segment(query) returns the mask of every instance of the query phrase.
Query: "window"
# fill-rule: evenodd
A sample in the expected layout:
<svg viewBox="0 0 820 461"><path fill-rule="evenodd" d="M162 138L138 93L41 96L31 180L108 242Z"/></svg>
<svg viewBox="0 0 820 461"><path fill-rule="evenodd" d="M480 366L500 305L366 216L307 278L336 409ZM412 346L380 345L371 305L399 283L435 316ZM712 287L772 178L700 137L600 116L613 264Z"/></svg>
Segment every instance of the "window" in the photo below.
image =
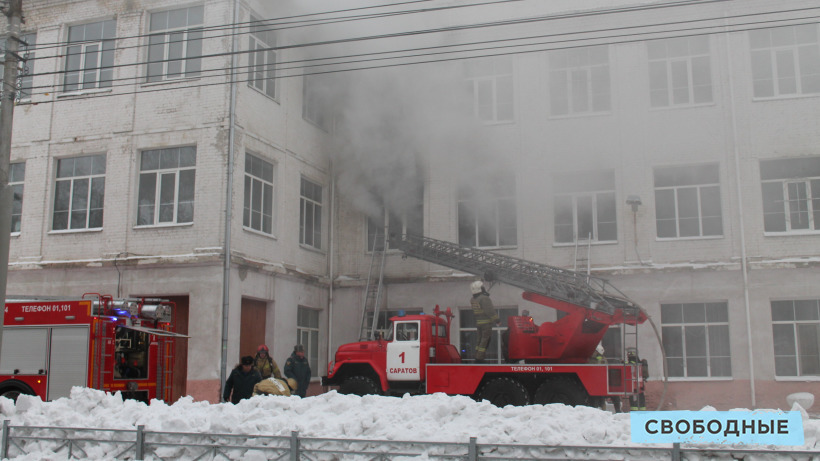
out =
<svg viewBox="0 0 820 461"><path fill-rule="evenodd" d="M820 41L818 37L819 26L815 23L810 24L749 31L754 97L766 98L820 93Z"/></svg>
<svg viewBox="0 0 820 461"><path fill-rule="evenodd" d="M686 37L647 41L649 65L650 89L650 103L652 107L662 107L711 103L713 99L709 36Z"/></svg>
<svg viewBox="0 0 820 461"><path fill-rule="evenodd" d="M473 247L488 247L515 246L517 242L517 219L515 195L515 181L512 174L499 174L483 182L476 180L467 185L463 185L457 189L458 211L459 245Z"/></svg>
<svg viewBox="0 0 820 461"><path fill-rule="evenodd" d="M594 172L567 173L554 176L554 230L556 243L571 243L577 240L608 241L617 241L615 182L613 171L596 171Z"/></svg>
<svg viewBox="0 0 820 461"><path fill-rule="evenodd" d="M85 89L111 87L113 76L113 71L116 29L116 20L111 20L69 27L69 33L65 64L64 91L74 91L80 89Z"/></svg>
<svg viewBox="0 0 820 461"><path fill-rule="evenodd" d="M243 226L268 234L272 234L273 200L273 164L253 155L246 153L245 162L244 201Z"/></svg>
<svg viewBox="0 0 820 461"><path fill-rule="evenodd" d="M465 72L470 86L474 101L473 108L475 116L481 121L487 123L493 123L514 121L513 59L509 55L500 57L486 58L465 61Z"/></svg>
<svg viewBox="0 0 820 461"><path fill-rule="evenodd" d="M376 328L377 331L386 332L391 328L390 318L398 316L413 315L418 315L423 313L423 309L417 308L406 308L408 309L390 310L379 310ZM369 331L372 326L374 312L369 310L366 314L366 321L365 328Z"/></svg>
<svg viewBox="0 0 820 461"><path fill-rule="evenodd" d="M297 344L303 345L305 349L305 355L311 365L311 377L317 377L319 372L319 317L320 311L299 306L297 313Z"/></svg>
<svg viewBox="0 0 820 461"><path fill-rule="evenodd" d="M99 155L78 157L58 160L57 169L53 218L52 230L97 229L103 227L103 204L105 184L106 155Z"/></svg>
<svg viewBox="0 0 820 461"><path fill-rule="evenodd" d="M24 183L25 171L25 162L10 163L9 176L9 185L11 188L13 196L11 216L11 233L19 233L21 230L21 223Z"/></svg>
<svg viewBox="0 0 820 461"><path fill-rule="evenodd" d="M459 323L460 353L463 360L468 362L475 360L475 350L477 338L477 329L473 310L470 308L464 308L459 310ZM502 334L507 330L507 320L509 316L519 316L517 307L503 307L496 308L502 325L493 327L493 333L486 354L486 361L501 363L505 361L506 350L503 350Z"/></svg>
<svg viewBox="0 0 820 461"><path fill-rule="evenodd" d="M18 63L18 79L16 84L18 89L16 96L16 101L30 99L33 86L33 79L35 59L36 34L31 33L22 35L21 39L24 43L18 45L18 53L25 61ZM6 39L0 37L0 84L2 84L3 79L6 43Z"/></svg>
<svg viewBox="0 0 820 461"><path fill-rule="evenodd" d="M611 109L611 97L609 59L609 50L607 46L596 46L573 49L551 51L548 58L550 95L550 113L554 116L606 112Z"/></svg>
<svg viewBox="0 0 820 461"><path fill-rule="evenodd" d="M785 301L771 301L771 307L775 363L775 376L815 376L820 375L820 300L787 300Z"/></svg>
<svg viewBox="0 0 820 461"><path fill-rule="evenodd" d="M718 165L713 164L676 167L661 167L654 170L656 224L658 238L680 238L722 235L722 215Z"/></svg>
<svg viewBox="0 0 820 461"><path fill-rule="evenodd" d="M769 160L762 161L760 166L762 185L764 225L765 232L803 232L820 230L820 157Z"/></svg>
<svg viewBox="0 0 820 461"><path fill-rule="evenodd" d="M324 75L305 75L303 81L303 119L309 121L325 131L329 131L332 117L330 112L329 99L329 95L331 88L331 77Z"/></svg>
<svg viewBox="0 0 820 461"><path fill-rule="evenodd" d="M199 27L203 26L204 6L195 6L187 8L151 13L150 18L150 29L148 55L147 82L155 82L170 79L199 76L201 68L202 43L203 33Z"/></svg>
<svg viewBox="0 0 820 461"><path fill-rule="evenodd" d="M300 238L299 243L321 249L322 237L322 186L304 178L301 179L300 198Z"/></svg>
<svg viewBox="0 0 820 461"><path fill-rule="evenodd" d="M249 38L249 85L257 89L272 98L276 98L275 69L277 55L276 50L272 49L276 44L274 33L270 28L272 26L261 23L262 19L251 14L251 32Z"/></svg>
<svg viewBox="0 0 820 461"><path fill-rule="evenodd" d="M143 151L141 155L139 184L137 225L142 226L193 223L194 209L194 199L196 148L191 146Z"/></svg>
<svg viewBox="0 0 820 461"><path fill-rule="evenodd" d="M624 360L624 335L627 334L620 325L614 325L609 327L601 341L601 344L604 348L604 355L607 360L620 361ZM633 329L629 331L636 331Z"/></svg>
<svg viewBox="0 0 820 461"><path fill-rule="evenodd" d="M400 236L408 234L423 235L424 223L423 218L424 192L422 183L417 183L410 193L404 198L405 202L395 207L387 207L381 206L377 216L367 216L367 245L368 251L373 251L375 242L380 248L381 236L387 227L388 236Z"/></svg>
<svg viewBox="0 0 820 461"><path fill-rule="evenodd" d="M704 303L661 304L661 313L663 345L666 352L669 377L728 377L732 376L728 318L728 307L726 302Z"/></svg>

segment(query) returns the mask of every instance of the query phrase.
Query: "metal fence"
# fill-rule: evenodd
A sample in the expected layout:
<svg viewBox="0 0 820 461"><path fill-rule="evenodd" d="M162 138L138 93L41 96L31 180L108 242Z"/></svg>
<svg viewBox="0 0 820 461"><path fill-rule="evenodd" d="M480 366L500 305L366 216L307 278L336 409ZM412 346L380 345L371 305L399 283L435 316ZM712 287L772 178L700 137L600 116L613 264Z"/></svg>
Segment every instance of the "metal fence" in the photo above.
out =
<svg viewBox="0 0 820 461"><path fill-rule="evenodd" d="M9 420L3 420L0 458L9 459L24 456L40 456L50 459L189 460L308 460L312 461L339 460L391 460L424 459L477 461L492 460L604 460L618 459L639 460L679 460L730 459L820 461L820 451L796 451L753 449L706 449L694 447L682 447L678 444L657 446L559 446L479 443L476 437L460 443L301 437L296 431L286 436L146 431L143 425L133 429L110 429L39 426L11 426Z"/></svg>

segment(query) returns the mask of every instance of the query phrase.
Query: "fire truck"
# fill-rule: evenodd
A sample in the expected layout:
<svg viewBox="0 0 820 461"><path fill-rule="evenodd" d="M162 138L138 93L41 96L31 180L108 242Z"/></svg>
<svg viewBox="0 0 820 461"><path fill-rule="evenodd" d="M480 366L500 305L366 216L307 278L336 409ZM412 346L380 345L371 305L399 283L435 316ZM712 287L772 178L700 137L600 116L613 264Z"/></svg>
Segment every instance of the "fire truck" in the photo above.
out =
<svg viewBox="0 0 820 461"><path fill-rule="evenodd" d="M498 281L524 288L523 299L563 312L556 321L536 324L530 316L509 316L504 337L505 364L465 363L451 341L450 330L453 314L448 307L444 312L437 305L432 315L392 316L390 329L383 335L376 333L368 340L340 346L322 381L325 386L338 386L341 393L361 395L372 394L437 393L471 396L500 406L557 403L581 405L608 397L630 397L642 392L645 378L640 365L626 361L588 363L610 325L621 324L635 327L631 335L637 347L637 326L648 319L645 311L605 281L588 275L421 236L406 235L390 239L390 248L401 250L407 255L481 276L486 281Z"/></svg>
<svg viewBox="0 0 820 461"><path fill-rule="evenodd" d="M123 397L148 402L152 399L171 400L174 341L188 337L173 332L172 317L173 303L166 300L149 298L116 299L109 295L85 294L79 299L24 297L6 297L4 323L0 356L0 396L16 399L20 394L36 395L47 401L69 396L72 387L81 386L112 392L120 391Z"/></svg>

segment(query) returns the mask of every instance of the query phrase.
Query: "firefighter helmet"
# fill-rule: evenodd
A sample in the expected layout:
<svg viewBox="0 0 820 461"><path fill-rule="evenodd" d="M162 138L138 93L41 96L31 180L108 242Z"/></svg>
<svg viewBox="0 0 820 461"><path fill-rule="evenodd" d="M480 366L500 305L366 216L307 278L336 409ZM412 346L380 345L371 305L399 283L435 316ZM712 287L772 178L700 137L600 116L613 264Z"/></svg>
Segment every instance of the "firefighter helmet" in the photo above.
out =
<svg viewBox="0 0 820 461"><path fill-rule="evenodd" d="M603 346L600 343L596 348L596 352L601 355L603 356L605 354L605 350Z"/></svg>
<svg viewBox="0 0 820 461"><path fill-rule="evenodd" d="M474 281L470 286L471 293L476 294L480 293L484 288L483 283L482 281Z"/></svg>
<svg viewBox="0 0 820 461"><path fill-rule="evenodd" d="M257 353L263 351L267 353L269 350L267 346L263 344L261 345L259 345L257 349Z"/></svg>
<svg viewBox="0 0 820 461"><path fill-rule="evenodd" d="M290 388L295 391L298 387L298 385L297 381L293 378L287 378L287 383Z"/></svg>

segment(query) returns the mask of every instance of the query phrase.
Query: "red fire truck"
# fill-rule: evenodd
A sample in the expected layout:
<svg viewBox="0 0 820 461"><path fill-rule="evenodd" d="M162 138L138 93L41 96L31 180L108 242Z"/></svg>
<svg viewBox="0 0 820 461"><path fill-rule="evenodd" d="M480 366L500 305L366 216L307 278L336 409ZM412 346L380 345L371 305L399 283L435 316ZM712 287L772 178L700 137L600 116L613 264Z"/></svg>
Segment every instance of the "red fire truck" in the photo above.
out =
<svg viewBox="0 0 820 461"><path fill-rule="evenodd" d="M171 394L174 341L188 337L173 332L172 317L173 302L150 298L128 299L115 299L111 296L98 294L85 294L79 299L65 299L26 297L8 297L5 304L4 324L0 357L0 396L16 399L19 394L36 395L47 401L69 396L72 387L79 386L93 388L109 392L121 391L123 397L148 402L152 399L170 400Z"/></svg>

